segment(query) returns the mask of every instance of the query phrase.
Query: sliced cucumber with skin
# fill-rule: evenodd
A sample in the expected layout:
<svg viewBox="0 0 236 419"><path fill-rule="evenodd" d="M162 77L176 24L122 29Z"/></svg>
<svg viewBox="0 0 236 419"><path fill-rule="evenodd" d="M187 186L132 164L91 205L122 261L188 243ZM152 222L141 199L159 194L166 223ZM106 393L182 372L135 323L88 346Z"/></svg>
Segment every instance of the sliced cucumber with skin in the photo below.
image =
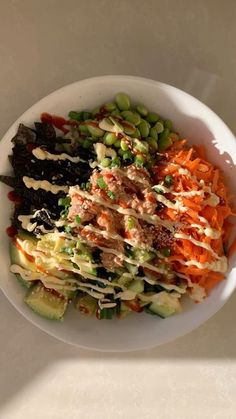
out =
<svg viewBox="0 0 236 419"><path fill-rule="evenodd" d="M90 316L94 314L97 308L97 300L91 296L87 294L85 295L79 295L76 299L74 304L75 308L83 314L85 315Z"/></svg>
<svg viewBox="0 0 236 419"><path fill-rule="evenodd" d="M128 289L133 291L137 293L138 294L142 293L144 290L144 281L140 279L136 279L132 281L128 287Z"/></svg>
<svg viewBox="0 0 236 419"><path fill-rule="evenodd" d="M127 317L128 315L132 313L132 310L122 301L121 301L119 309L117 316L119 319L123 319Z"/></svg>
<svg viewBox="0 0 236 419"><path fill-rule="evenodd" d="M62 320L68 305L68 299L60 297L46 289L40 282L30 289L24 299L25 303L36 313L45 318L51 320Z"/></svg>
<svg viewBox="0 0 236 419"><path fill-rule="evenodd" d="M130 273L135 276L136 274L137 276L138 271L138 267L136 265L128 263L129 262L125 262L125 266L129 272Z"/></svg>
<svg viewBox="0 0 236 419"><path fill-rule="evenodd" d="M154 252L147 251L143 249L135 248L134 248L132 252L134 259L142 263L146 262L151 260L156 256Z"/></svg>
<svg viewBox="0 0 236 419"><path fill-rule="evenodd" d="M20 274L15 274L15 276L20 285L27 289L31 288L32 284L33 286L33 281L27 281L22 278Z"/></svg>
<svg viewBox="0 0 236 419"><path fill-rule="evenodd" d="M158 298L154 301L148 306L148 311L159 316L163 318L166 318L181 311L181 305L179 301L179 299L164 291L157 294Z"/></svg>

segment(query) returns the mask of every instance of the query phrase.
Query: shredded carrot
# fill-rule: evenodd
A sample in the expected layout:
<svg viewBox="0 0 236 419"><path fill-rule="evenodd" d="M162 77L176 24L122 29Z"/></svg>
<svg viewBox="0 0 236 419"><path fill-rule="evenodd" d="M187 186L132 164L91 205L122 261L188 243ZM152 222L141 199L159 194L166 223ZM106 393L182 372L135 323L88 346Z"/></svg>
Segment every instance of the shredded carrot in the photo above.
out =
<svg viewBox="0 0 236 419"><path fill-rule="evenodd" d="M183 212L170 208L165 208L163 211L164 216L172 221L181 222L183 226L180 231L196 240L178 238L174 242L172 255L168 258L174 270L183 274L190 278L193 283L197 283L206 289L206 293L220 281L224 278L224 274L210 270L211 266L216 260L216 253L220 258L224 253L224 248L229 240L231 233L232 225L228 220L228 216L234 213L229 203L230 199L220 171L206 160L204 147L187 148L184 141L175 144L165 153L167 164L158 167L158 180L163 178L168 174L172 174L174 181L173 186L174 190L178 195L168 196L172 201L181 200L181 206L185 208ZM219 232L221 237L209 237L201 228L205 229L208 222L208 227ZM228 257L231 257L236 250L236 238L228 250ZM208 200L211 196L215 199L211 194L215 194L219 197L219 202L215 204L211 204ZM186 192L195 191L201 190L205 193L187 195ZM179 166L189 171L187 172L180 172ZM206 244L206 248L198 245L198 242ZM188 266L188 260L197 262ZM181 196L181 191L186 193ZM204 265L199 267L199 263ZM210 195L209 190L212 191Z"/></svg>

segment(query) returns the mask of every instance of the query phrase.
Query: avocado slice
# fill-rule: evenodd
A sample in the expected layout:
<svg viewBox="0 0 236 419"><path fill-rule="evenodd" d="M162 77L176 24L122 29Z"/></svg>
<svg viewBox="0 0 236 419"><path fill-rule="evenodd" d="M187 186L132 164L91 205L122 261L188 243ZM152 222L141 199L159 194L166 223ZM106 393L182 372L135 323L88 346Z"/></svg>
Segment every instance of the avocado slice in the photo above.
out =
<svg viewBox="0 0 236 419"><path fill-rule="evenodd" d="M24 299L25 303L36 313L45 318L51 320L62 320L68 305L68 299L55 294L48 290L40 283L38 283L31 288L28 292Z"/></svg>
<svg viewBox="0 0 236 419"><path fill-rule="evenodd" d="M11 264L15 264L21 266L21 267L30 271L36 271L35 264L27 258L24 252L17 248L15 243L13 241L11 242L10 243L10 248L9 246ZM22 278L19 274L16 274L16 277L19 283L25 287L29 289L32 285L32 281L27 281Z"/></svg>

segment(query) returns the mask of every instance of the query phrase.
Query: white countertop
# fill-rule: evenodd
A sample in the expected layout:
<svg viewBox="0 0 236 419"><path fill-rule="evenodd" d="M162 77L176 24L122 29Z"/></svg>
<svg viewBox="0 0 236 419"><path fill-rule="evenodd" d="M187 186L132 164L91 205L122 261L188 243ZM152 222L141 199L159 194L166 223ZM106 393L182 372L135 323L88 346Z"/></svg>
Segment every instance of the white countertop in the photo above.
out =
<svg viewBox="0 0 236 419"><path fill-rule="evenodd" d="M236 5L234 0L197 1L185 0L146 0L67 0L1 0L0 5L0 137L19 115L36 101L50 92L73 81L97 75L112 74L129 74L143 76L170 83L195 95L215 110L236 133L235 109L236 91L236 33L235 29ZM125 354L106 354L80 350L57 341L36 328L17 313L4 296L0 293L0 419L75 419L79 418L94 419L151 419L155 417L162 419L236 419L236 328L235 315L236 293L221 311L200 328L175 342L151 350Z"/></svg>

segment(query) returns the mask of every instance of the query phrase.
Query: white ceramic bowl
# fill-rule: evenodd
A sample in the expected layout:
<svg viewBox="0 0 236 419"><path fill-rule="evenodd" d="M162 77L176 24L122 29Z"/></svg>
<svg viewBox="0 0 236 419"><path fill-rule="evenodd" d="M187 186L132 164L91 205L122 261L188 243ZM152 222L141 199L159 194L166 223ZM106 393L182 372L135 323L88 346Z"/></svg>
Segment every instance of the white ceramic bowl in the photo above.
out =
<svg viewBox="0 0 236 419"><path fill-rule="evenodd" d="M14 135L20 122L30 126L37 120L43 111L64 116L72 109L90 109L101 103L112 100L117 92L123 91L128 93L133 101L142 102L151 109L158 112L166 118L173 120L176 130L195 144L204 144L211 161L221 168L235 197L236 161L236 147L235 138L229 129L219 117L205 105L193 97L174 87L158 82L142 78L127 76L105 76L85 80L63 87L38 102L27 111L13 124L4 137L0 144L0 170L2 174L11 173L7 155L11 153L11 139ZM11 208L6 195L9 188L0 184L1 213L0 222L1 238L0 247L1 287L6 296L21 314L41 329L61 340L82 347L105 351L127 351L148 348L170 341L194 329L207 320L221 308L232 293L236 286L236 257L231 259L227 279L219 284L202 304L195 304L189 301L184 304L184 309L182 313L164 320L157 317L144 314L135 314L124 320L99 321L94 318L86 318L79 314L71 306L67 313L64 322L60 323L45 320L32 312L23 302L23 298L25 291L17 282L9 270L8 238L5 233L5 229L9 224L9 219Z"/></svg>

